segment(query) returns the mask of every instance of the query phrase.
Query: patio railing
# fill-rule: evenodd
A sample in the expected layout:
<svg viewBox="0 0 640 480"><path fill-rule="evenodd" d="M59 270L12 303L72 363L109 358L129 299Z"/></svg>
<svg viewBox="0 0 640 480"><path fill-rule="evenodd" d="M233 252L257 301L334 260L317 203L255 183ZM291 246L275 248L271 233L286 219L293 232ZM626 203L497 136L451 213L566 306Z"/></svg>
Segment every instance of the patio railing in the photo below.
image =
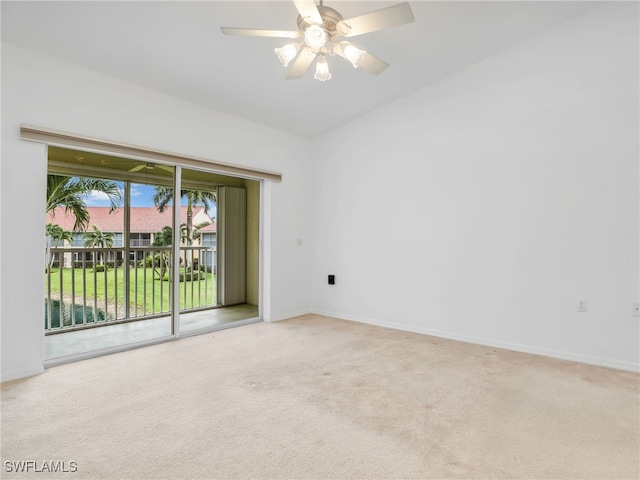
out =
<svg viewBox="0 0 640 480"><path fill-rule="evenodd" d="M123 247L99 248L77 247L50 247L47 252L47 265L45 271L45 333L49 334L116 323L133 321L169 315L172 310L172 301L178 301L180 312L200 310L215 307L217 303L216 258L215 247L180 247L179 297L172 300L173 272L170 247L135 246L127 249Z"/></svg>

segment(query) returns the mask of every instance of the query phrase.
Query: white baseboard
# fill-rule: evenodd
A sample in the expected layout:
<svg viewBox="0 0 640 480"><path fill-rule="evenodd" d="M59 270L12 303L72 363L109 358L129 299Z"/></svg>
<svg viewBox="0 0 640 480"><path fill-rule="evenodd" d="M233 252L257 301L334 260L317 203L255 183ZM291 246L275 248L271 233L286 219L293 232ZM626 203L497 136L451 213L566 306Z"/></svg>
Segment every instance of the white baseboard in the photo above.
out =
<svg viewBox="0 0 640 480"><path fill-rule="evenodd" d="M581 363L633 372L640 372L640 365L624 361L591 356L541 347L498 341L481 337L461 335L455 333L416 327L409 327L405 325L375 320L367 318L320 310L312 310L310 313L351 321L398 330L421 334L473 344L504 349L524 353L533 354Z"/></svg>
<svg viewBox="0 0 640 480"><path fill-rule="evenodd" d="M310 309L305 309L299 311L293 312L289 312L289 313L271 317L264 316L263 319L266 322L275 322L285 320L304 315L312 313Z"/></svg>

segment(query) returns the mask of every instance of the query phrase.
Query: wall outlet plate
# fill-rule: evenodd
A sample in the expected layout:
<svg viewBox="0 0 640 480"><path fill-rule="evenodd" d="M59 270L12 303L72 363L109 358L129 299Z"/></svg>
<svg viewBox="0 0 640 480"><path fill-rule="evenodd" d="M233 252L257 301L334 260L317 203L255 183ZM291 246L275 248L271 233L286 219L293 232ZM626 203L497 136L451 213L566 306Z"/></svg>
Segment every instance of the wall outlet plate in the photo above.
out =
<svg viewBox="0 0 640 480"><path fill-rule="evenodd" d="M586 312L587 310L587 300L579 300L577 306L577 311L580 312Z"/></svg>

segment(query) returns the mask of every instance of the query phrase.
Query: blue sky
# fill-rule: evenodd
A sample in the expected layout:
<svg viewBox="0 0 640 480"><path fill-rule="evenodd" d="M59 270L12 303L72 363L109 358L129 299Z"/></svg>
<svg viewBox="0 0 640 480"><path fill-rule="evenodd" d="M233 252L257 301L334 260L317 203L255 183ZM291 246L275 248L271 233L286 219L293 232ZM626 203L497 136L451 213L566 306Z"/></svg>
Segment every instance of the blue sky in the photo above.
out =
<svg viewBox="0 0 640 480"><path fill-rule="evenodd" d="M152 198L155 193L155 188L156 187L142 184L131 184L131 207L149 207L154 205ZM91 194L84 198L87 206L102 206L106 207L111 206L107 196L103 193L95 191ZM209 214L214 220L216 217L216 207L214 206L209 210ZM121 182L115 182L121 185Z"/></svg>
<svg viewBox="0 0 640 480"><path fill-rule="evenodd" d="M155 187L141 184L132 184L131 191L131 206L136 207L145 207L154 206L152 198L155 193ZM108 198L103 192L93 191L91 195L88 195L85 199L87 206L109 206L110 204ZM116 183L122 185L121 181Z"/></svg>

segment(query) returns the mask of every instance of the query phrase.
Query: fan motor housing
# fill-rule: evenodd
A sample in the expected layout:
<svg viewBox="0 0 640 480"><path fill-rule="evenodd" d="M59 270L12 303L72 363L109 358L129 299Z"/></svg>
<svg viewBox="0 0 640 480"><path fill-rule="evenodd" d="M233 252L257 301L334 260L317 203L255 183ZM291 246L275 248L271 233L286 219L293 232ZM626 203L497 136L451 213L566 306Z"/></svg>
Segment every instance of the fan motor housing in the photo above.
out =
<svg viewBox="0 0 640 480"><path fill-rule="evenodd" d="M322 28L326 31L329 38L330 39L337 34L337 24L344 19L341 14L332 8L324 6L319 6L317 7L323 21ZM304 32L311 24L306 21L298 14L297 24L300 31Z"/></svg>

